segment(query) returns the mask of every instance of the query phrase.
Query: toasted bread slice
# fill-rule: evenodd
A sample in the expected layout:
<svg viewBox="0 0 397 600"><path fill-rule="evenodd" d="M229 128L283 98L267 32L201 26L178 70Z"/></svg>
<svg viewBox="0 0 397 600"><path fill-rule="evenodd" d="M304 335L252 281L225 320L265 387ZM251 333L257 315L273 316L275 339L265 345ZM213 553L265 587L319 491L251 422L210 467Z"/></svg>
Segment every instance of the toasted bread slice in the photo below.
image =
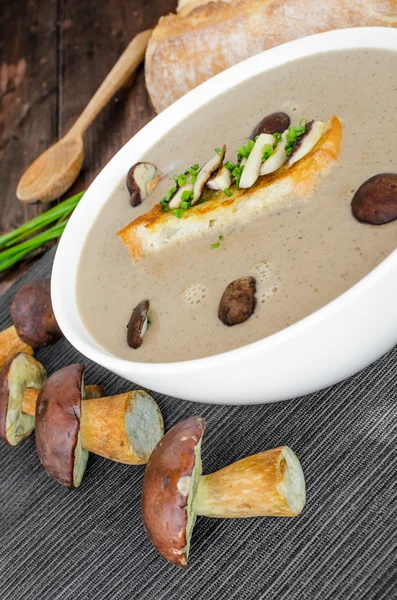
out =
<svg viewBox="0 0 397 600"><path fill-rule="evenodd" d="M204 202L193 207L185 212L182 218L178 218L171 212L164 212L159 204L148 212L134 220L117 234L126 246L134 262L140 260L144 255L162 250L169 246L203 237L209 233L213 234L237 224L244 223L261 214L265 213L270 206L288 203L298 198L309 198L318 185L320 176L326 174L334 162L338 160L343 134L343 126L338 116L333 116L327 124L325 132L318 142L307 155L290 167L285 165L273 173L260 177L251 188L242 190L232 189L233 193L231 197L226 196L223 191L216 192L206 189L203 196Z"/></svg>

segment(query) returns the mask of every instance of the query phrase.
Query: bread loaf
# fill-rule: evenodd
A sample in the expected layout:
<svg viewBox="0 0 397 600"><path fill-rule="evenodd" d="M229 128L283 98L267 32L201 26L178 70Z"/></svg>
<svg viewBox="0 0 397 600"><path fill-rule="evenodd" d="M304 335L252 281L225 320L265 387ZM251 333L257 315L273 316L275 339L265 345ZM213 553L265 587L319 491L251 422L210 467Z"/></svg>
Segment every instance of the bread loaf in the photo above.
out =
<svg viewBox="0 0 397 600"><path fill-rule="evenodd" d="M223 70L259 52L292 40L312 34L335 29L362 26L388 26L397 27L397 0L220 0L213 2L206 0L180 0L177 15L172 14L161 18L151 37L146 55L146 82L152 104L158 113L196 86Z"/></svg>

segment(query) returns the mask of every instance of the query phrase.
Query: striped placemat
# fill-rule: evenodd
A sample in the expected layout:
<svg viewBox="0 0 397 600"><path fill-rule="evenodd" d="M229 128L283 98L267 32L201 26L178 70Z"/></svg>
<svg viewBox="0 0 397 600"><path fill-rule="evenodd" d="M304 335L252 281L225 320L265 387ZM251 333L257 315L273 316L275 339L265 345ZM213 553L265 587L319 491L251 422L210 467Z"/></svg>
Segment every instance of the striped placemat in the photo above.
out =
<svg viewBox="0 0 397 600"><path fill-rule="evenodd" d="M71 492L54 483L42 469L35 451L34 435L14 449L0 442L0 599L7 600L126 599L130 600L209 599L370 599L397 598L397 353L395 348L375 364L339 385L299 399L273 405L238 407L225 407L194 404L154 393L163 412L166 428L191 415L203 415L208 420L203 445L203 472L210 472L247 455L284 444L291 446L300 458L306 475L308 500L304 513L297 519L220 520L199 518L193 534L189 567L185 571L169 565L156 552L147 538L140 519L140 497L143 468L117 464L91 455L81 488ZM87 367L86 382L102 384L109 395L128 390L132 385L88 361L64 340L56 346L41 350L36 355L50 373L71 362L83 362ZM16 289L26 280L50 275L53 250L35 266L23 280L1 298L1 327L9 325L8 308Z"/></svg>

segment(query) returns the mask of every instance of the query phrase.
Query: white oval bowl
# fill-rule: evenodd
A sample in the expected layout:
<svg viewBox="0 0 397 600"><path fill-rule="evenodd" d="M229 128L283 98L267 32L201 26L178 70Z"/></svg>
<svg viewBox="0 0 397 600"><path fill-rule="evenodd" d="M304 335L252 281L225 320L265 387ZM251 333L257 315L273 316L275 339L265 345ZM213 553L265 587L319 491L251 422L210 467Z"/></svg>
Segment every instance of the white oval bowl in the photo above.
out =
<svg viewBox="0 0 397 600"><path fill-rule="evenodd" d="M176 102L137 133L112 159L94 181L77 207L62 237L55 258L52 275L52 299L56 318L67 339L83 354L95 362L126 379L155 391L190 400L210 403L241 404L261 403L284 400L313 392L342 380L368 365L390 349L397 342L397 251L393 251L390 256L358 283L338 298L299 322L269 337L235 350L206 358L182 362L159 364L133 362L118 358L99 345L86 330L79 313L76 300L76 283L79 259L89 230L114 189L115 185L152 145L182 120L217 96L254 76L293 60L329 51L363 48L397 50L397 30L389 28L354 28L323 33L288 43L262 53L234 66L209 80Z"/></svg>

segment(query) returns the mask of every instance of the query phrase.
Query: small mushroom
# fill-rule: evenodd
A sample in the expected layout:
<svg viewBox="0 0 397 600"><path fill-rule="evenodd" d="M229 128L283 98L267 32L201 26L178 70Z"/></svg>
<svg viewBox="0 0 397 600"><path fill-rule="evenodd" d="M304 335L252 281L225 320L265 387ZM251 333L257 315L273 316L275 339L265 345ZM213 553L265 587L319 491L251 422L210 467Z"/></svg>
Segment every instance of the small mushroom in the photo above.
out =
<svg viewBox="0 0 397 600"><path fill-rule="evenodd" d="M254 139L259 135L265 133L265 134L282 133L288 129L290 125L290 118L286 113L282 112L274 112L264 117L253 130L250 139Z"/></svg>
<svg viewBox="0 0 397 600"><path fill-rule="evenodd" d="M158 406L150 395L140 390L105 398L86 399L83 379L84 365L75 364L59 370L47 379L37 397L35 417L37 452L44 467L57 482L69 488L77 487L81 482L86 467L89 451L115 461L127 464L145 464L154 448L163 434L163 421Z"/></svg>
<svg viewBox="0 0 397 600"><path fill-rule="evenodd" d="M369 223L373 225L380 225L385 224L397 219L397 174L389 173L385 173L375 175L362 184L355 194L352 201L352 210L354 215L359 221Z"/></svg>
<svg viewBox="0 0 397 600"><path fill-rule="evenodd" d="M146 468L143 482L142 501L142 513L143 523L151 541L160 554L168 561L181 567L187 566L191 537L197 515L219 518L280 517L295 517L301 513L306 502L305 479L299 460L290 448L284 446L245 458L210 475L202 476L201 445L206 421L200 417L194 417L179 423L169 430L153 451Z"/></svg>
<svg viewBox="0 0 397 600"><path fill-rule="evenodd" d="M227 326L231 326L245 322L253 313L255 308L256 302L255 296L256 290L256 280L252 277L243 277L232 282L228 285L222 296L219 307L218 314L219 319Z"/></svg>
<svg viewBox="0 0 397 600"><path fill-rule="evenodd" d="M272 173L279 169L287 161L287 157L285 151L287 141L286 138L288 131L285 131L282 135L282 139L276 147L273 154L264 162L262 163L260 171L260 176L264 176Z"/></svg>
<svg viewBox="0 0 397 600"><path fill-rule="evenodd" d="M130 200L131 206L135 207L141 204L148 194L152 192L158 184L160 177L156 177L156 167L152 163L146 162L138 162L129 169L126 180L127 189L130 194Z"/></svg>
<svg viewBox="0 0 397 600"><path fill-rule="evenodd" d="M259 177L262 161L263 150L265 145L269 145L274 146L276 140L272 135L266 134L260 134L255 143L244 167L239 184L239 188L246 189L252 187L258 178Z"/></svg>
<svg viewBox="0 0 397 600"><path fill-rule="evenodd" d="M305 132L299 139L295 145L291 154L288 160L288 166L291 166L309 153L321 138L325 130L325 124L320 121L311 121L307 123Z"/></svg>
<svg viewBox="0 0 397 600"><path fill-rule="evenodd" d="M196 205L199 201L206 183L211 176L213 172L217 171L222 165L225 155L226 151L226 147L224 144L220 153L218 153L202 167L198 174L194 185L193 192L192 206Z"/></svg>
<svg viewBox="0 0 397 600"><path fill-rule="evenodd" d="M131 348L138 349L141 345L149 324L148 315L150 304L149 300L144 300L135 307L130 318L127 328L127 343Z"/></svg>
<svg viewBox="0 0 397 600"><path fill-rule="evenodd" d="M0 332L0 369L11 358L21 352L33 355L33 349L55 343L63 335L55 319L51 304L50 281L45 279L41 279L24 284L15 295L10 311L13 325Z"/></svg>
<svg viewBox="0 0 397 600"><path fill-rule="evenodd" d="M10 310L11 318L19 337L27 344L34 348L37 348L56 343L63 335L58 325L54 315L51 301L50 280L46 279L41 279L24 284L19 290L14 297Z"/></svg>
<svg viewBox="0 0 397 600"><path fill-rule="evenodd" d="M29 354L21 353L12 358L5 364L0 373L0 437L7 443L12 446L19 444L24 439L34 430L35 422L34 416L23 411L23 405L24 393L28 388L35 391L37 395L45 380L46 374L42 365Z"/></svg>
<svg viewBox="0 0 397 600"><path fill-rule="evenodd" d="M178 189L172 197L172 198L168 205L170 209L175 209L179 208L183 200L182 196L183 196L184 192L187 192L192 193L193 191L193 186L194 185L189 182L184 185L178 188Z"/></svg>
<svg viewBox="0 0 397 600"><path fill-rule="evenodd" d="M224 165L216 172L213 175L206 183L207 187L212 190L224 190L230 187L232 179L231 172Z"/></svg>

